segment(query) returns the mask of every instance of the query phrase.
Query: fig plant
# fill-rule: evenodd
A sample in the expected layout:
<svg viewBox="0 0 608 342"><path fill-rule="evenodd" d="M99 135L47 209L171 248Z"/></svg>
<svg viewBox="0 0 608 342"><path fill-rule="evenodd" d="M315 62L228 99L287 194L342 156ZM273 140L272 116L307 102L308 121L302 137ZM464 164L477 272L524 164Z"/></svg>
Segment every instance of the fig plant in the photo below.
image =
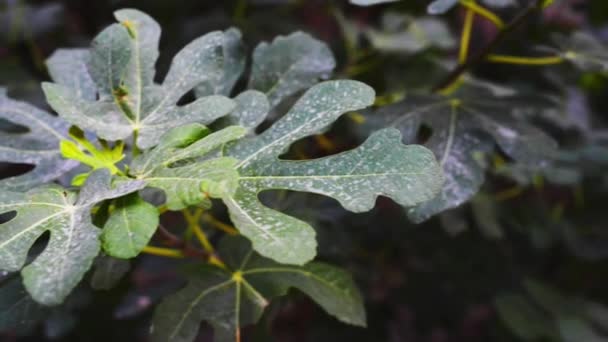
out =
<svg viewBox="0 0 608 342"><path fill-rule="evenodd" d="M320 205L305 219L288 214L263 197L272 191L310 193L329 198L343 210L358 213L373 210L380 195L392 200L414 224L438 217L448 231L454 228L468 202L473 222L492 240L502 237L501 218L526 227L502 200L520 195L527 186L542 188L544 181L578 187L583 173L575 165L606 151L592 141L586 149L568 154L561 150L551 128L571 125L556 112L562 99L485 80L469 72L477 64L511 64L515 66L564 67L557 82L568 83L572 72L607 74L608 49L588 33L554 34L527 56L503 54L499 48L522 23L560 0L428 0L427 17L412 18L389 12L382 19L382 30L350 21L336 6L332 12L344 36L347 64L338 75L353 78L365 73L379 53L423 57L425 80L412 87L398 66L383 65L385 82L382 96L361 81L331 78L337 63L327 44L300 31L258 44L249 60L239 29L211 32L191 42L175 55L164 77L156 74L161 28L153 18L135 9L115 11L116 22L97 34L88 49L58 49L45 62L52 80L41 85L52 114L0 92L0 118L21 129L0 133L0 162L33 165L30 171L0 180L0 270L12 273L10 280L0 284L0 329L6 326L24 327L72 300L76 288L110 289L128 270L130 260L145 254L181 260L175 268L185 282L158 300L150 327L152 341L193 341L203 321L212 326L216 341L241 341L242 329L259 321L271 302L295 287L338 321L357 326L366 326L365 300L348 271L317 260ZM570 298L540 281L526 278L520 290L494 296L493 307L506 326L521 340L575 341L578 336L599 341L607 308L581 297ZM324 157L314 159L298 152L298 142L313 137L319 139L336 123L345 124L362 144L340 153L329 147ZM565 222L558 233L580 255L597 255L594 246ZM482 47L471 47L476 18L481 18L497 32ZM435 17L459 8L463 11L460 39L453 39L449 27ZM517 185L492 197L481 191L488 177L504 177ZM559 207L528 214L550 227L561 213ZM349 0L359 6L400 6L400 0ZM220 221L208 213L219 209L227 214ZM500 14L507 9L516 9L511 19ZM453 56L442 53L452 48L459 50ZM162 224L171 217L172 227Z"/></svg>
<svg viewBox="0 0 608 342"><path fill-rule="evenodd" d="M279 189L315 193L335 198L347 211L359 212L371 210L378 196L387 196L403 206L413 206L435 197L443 182L440 166L431 151L421 145L403 145L401 133L393 127L373 132L361 146L349 151L313 160L292 160L281 158L294 142L326 130L341 115L371 106L375 99L374 89L360 82L348 80L317 81L330 75L335 63L331 52L323 43L304 33L295 33L258 46L254 52L248 89L231 99L232 89L244 71L246 60L240 32L236 29L208 33L187 45L175 57L162 83L155 83L155 67L161 28L153 19L140 11L128 9L115 12L117 23L106 28L93 40L90 49L57 50L46 62L54 82L42 84L48 102L59 117L1 95L0 118L28 128L25 133L3 134L0 161L34 164L32 171L0 181L0 212L11 215L0 227L0 270L21 273L23 285L34 301L45 306L59 305L81 281L100 254L119 259L134 258L143 253L182 257L182 251L150 245L150 240L159 227L159 215L182 211L187 219L221 199L237 231L231 231L216 250L196 221L192 220L188 230L199 238L201 250L193 258L199 261L186 271L188 285L160 303L151 329L153 340L193 341L201 321L212 323L218 340L240 340L240 327L257 321L270 300L292 287L302 290L334 317L349 324L366 325L365 314L360 294L349 275L336 267L312 261L316 253L315 232L308 223L265 206L258 198L260 192ZM278 104L293 96L299 96L285 115L260 133L255 129ZM50 240L40 253L28 259L33 244L48 231ZM192 91L197 99L182 105L183 98ZM53 181L71 179L69 186Z"/></svg>

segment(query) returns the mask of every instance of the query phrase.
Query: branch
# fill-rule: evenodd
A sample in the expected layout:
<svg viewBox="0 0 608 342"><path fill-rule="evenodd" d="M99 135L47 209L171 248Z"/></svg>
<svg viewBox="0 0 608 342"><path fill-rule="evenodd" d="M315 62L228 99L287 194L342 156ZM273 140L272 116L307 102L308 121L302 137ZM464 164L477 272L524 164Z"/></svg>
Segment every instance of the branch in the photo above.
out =
<svg viewBox="0 0 608 342"><path fill-rule="evenodd" d="M468 59L465 63L459 65L449 73L443 81L442 81L431 90L434 92L438 92L448 87L470 68L474 65L484 60L487 55L498 45L516 28L530 16L538 10L542 8L544 0L534 0L525 8L497 34L495 38L490 42L479 52L472 58Z"/></svg>

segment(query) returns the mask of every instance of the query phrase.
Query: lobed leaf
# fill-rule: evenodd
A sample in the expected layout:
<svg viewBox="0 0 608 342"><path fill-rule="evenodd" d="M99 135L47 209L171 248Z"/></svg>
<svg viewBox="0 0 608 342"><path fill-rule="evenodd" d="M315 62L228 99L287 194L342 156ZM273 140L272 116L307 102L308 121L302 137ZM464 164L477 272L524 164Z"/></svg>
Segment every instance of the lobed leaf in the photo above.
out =
<svg viewBox="0 0 608 342"><path fill-rule="evenodd" d="M232 28L224 32L221 53L221 61L220 72L214 73L214 77L204 81L195 88L195 92L198 97L213 95L220 95L229 96L234 86L241 76L245 68L246 60L244 45L241 40L242 34L238 29Z"/></svg>
<svg viewBox="0 0 608 342"><path fill-rule="evenodd" d="M164 299L157 309L153 320L152 337L153 341L192 341L196 337L201 320L207 321L215 328L215 341L234 341L240 334L241 327L257 322L271 299L286 294L289 288L296 288L309 296L327 312L343 322L361 326L365 325L365 313L361 297L350 276L342 270L322 263L311 263L304 266L285 266L260 256L253 251L245 239L237 237L228 237L221 241L219 252L228 265L228 270L208 267L198 268L190 272L187 286L176 293Z"/></svg>
<svg viewBox="0 0 608 342"><path fill-rule="evenodd" d="M271 106L274 107L284 99L315 84L320 79L327 78L335 67L335 61L332 53L324 43L305 33L298 32L285 36L279 36L270 43L261 43L254 49L251 76L248 88L264 92L268 96Z"/></svg>
<svg viewBox="0 0 608 342"><path fill-rule="evenodd" d="M161 85L154 83L154 66L158 56L159 26L152 18L136 10L128 9L115 12L115 17L122 23L112 25L103 31L94 39L87 68L100 96L98 101L74 90L72 85L62 81L58 84L44 83L43 89L51 106L64 119L107 140L121 140L137 133L137 147L148 148L157 144L161 136L166 130L194 122L208 124L234 110L235 104L232 100L219 95L204 97L184 106L177 106L177 102L188 92L204 82L214 83L222 78L222 47L227 40L233 39L238 32L231 30L225 33L217 31L196 39L181 50L174 58L168 73ZM56 72L67 78L66 73L72 70L56 68Z"/></svg>
<svg viewBox="0 0 608 342"><path fill-rule="evenodd" d="M433 199L408 210L408 215L414 222L421 222L442 211L456 207L469 200L479 189L485 178L485 156L493 151L495 143L508 155L521 163L536 167L544 166L555 154L557 146L556 142L539 129L513 116L511 106L515 103L522 104L522 108L530 107L534 104L518 96L497 97L484 88L467 86L459 93L446 96L425 96L413 95L398 103L387 106L366 117L366 131L388 126L398 128L409 141L414 141L418 130L424 125L432 129L432 134L426 144L435 154L443 170L445 181L442 191Z"/></svg>
<svg viewBox="0 0 608 342"><path fill-rule="evenodd" d="M258 200L258 193L268 189L283 189L319 193L335 198L348 210L360 212L371 209L378 195L386 195L405 205L413 205L432 198L441 186L441 176L439 168L431 152L422 147L401 145L399 132L389 130L377 133L359 148L338 155L310 161L282 161L277 158L295 141L324 130L342 114L371 105L374 100L374 91L362 83L354 81L330 81L314 86L306 92L286 115L260 135L243 139L228 147L226 154L238 159L239 187L234 196L222 198L228 207L231 219L242 234L251 240L256 252L282 263L302 265L314 257L316 250L315 231L306 223L266 207Z"/></svg>
<svg viewBox="0 0 608 342"><path fill-rule="evenodd" d="M110 187L111 177L108 171L104 169L93 172L78 195L57 186L50 186L33 189L26 193L0 192L0 213L16 212L16 216L0 226L0 269L7 271L17 271L22 268L23 281L28 291L37 302L47 305L55 305L60 303L78 283L89 268L100 250L99 231L92 223L90 211L95 204L101 201L122 196L140 189L145 185L140 181L130 181L121 183L114 188ZM30 264L23 268L29 250L36 240L47 231L51 232L49 241L43 252Z"/></svg>
<svg viewBox="0 0 608 342"><path fill-rule="evenodd" d="M53 181L78 166L75 161L63 159L59 150L59 142L67 137L68 125L50 114L31 105L13 100L8 97L5 90L0 88L0 119L28 128L26 133L16 133L0 131L0 162L29 164L34 165L34 169L22 175L6 178L0 180L0 190L21 191L30 189L38 185Z"/></svg>

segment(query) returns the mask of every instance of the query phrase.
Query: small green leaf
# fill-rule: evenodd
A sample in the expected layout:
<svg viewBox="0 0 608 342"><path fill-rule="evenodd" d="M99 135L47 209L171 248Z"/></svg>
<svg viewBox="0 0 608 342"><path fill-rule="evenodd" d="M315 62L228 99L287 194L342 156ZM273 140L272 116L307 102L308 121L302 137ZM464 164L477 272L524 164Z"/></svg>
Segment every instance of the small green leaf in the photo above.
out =
<svg viewBox="0 0 608 342"><path fill-rule="evenodd" d="M101 237L103 250L109 255L118 258L126 259L136 257L148 243L159 225L159 218L158 209L154 206L141 199L137 193L128 195L114 200L114 207L109 216L105 224Z"/></svg>
<svg viewBox="0 0 608 342"><path fill-rule="evenodd" d="M268 97L273 108L285 98L311 86L321 79L328 78L335 67L335 61L332 53L324 43L303 32L298 32L285 36L279 36L270 44L265 42L258 45L253 52L253 62L251 76L248 88L263 91Z"/></svg>
<svg viewBox="0 0 608 342"><path fill-rule="evenodd" d="M201 321L207 321L215 328L215 341L234 341L241 327L257 322L271 299L285 295L290 287L296 288L309 296L327 312L343 322L365 327L365 312L360 294L350 276L340 269L321 263L311 263L304 266L285 266L264 258L256 254L245 239L237 237L228 237L221 242L219 250L220 256L227 262L228 270L208 267L193 269L189 276L189 281L186 287L164 300L156 310L152 328L152 341L190 342L195 339Z"/></svg>
<svg viewBox="0 0 608 342"><path fill-rule="evenodd" d="M0 213L16 211L16 217L0 225L0 269L8 271L19 271L24 265L30 248L39 237L47 231L51 232L49 243L41 254L36 257L34 261L22 270L23 281L28 291L37 302L47 305L55 305L61 303L70 292L78 283L89 268L99 251L99 229L91 223L91 210L94 205L101 201L122 196L140 189L145 185L140 181L122 182L114 188L110 187L111 175L106 169L94 172L89 178L78 195L56 186L37 188L26 193L0 192Z"/></svg>

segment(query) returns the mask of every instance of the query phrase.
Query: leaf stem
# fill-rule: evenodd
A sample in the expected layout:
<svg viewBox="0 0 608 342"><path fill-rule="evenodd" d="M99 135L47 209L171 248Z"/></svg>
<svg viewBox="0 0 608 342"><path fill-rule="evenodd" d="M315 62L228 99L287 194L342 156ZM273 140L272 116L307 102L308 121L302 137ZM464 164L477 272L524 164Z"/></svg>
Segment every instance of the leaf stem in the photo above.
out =
<svg viewBox="0 0 608 342"><path fill-rule="evenodd" d="M182 251L174 249L158 247L150 246L145 246L142 250L142 252L147 254L166 257L175 258L183 258L185 257Z"/></svg>
<svg viewBox="0 0 608 342"><path fill-rule="evenodd" d="M516 64L519 65L548 65L559 64L565 62L565 59L561 56L535 57L527 57L515 56L503 55L489 54L486 58L487 61L494 63Z"/></svg>
<svg viewBox="0 0 608 342"><path fill-rule="evenodd" d="M214 253L214 248L210 242L207 236L204 232L200 226L200 220L203 214L204 210L200 208L198 208L193 212L187 209L183 210L182 212L186 221L188 225L188 230L192 231L197 238L204 250L210 253Z"/></svg>
<svg viewBox="0 0 608 342"><path fill-rule="evenodd" d="M465 73L469 68L479 62L484 60L487 55L498 45L517 27L522 23L530 16L538 10L542 9L542 6L545 0L536 0L530 2L528 6L527 6L496 35L497 36L472 58L470 58L464 63L457 66L440 82L432 89L434 93L440 92L442 89L450 87L452 83L460 79L461 75Z"/></svg>
<svg viewBox="0 0 608 342"><path fill-rule="evenodd" d="M138 135L138 130L134 130L133 132L132 149L132 156L133 158L137 157L140 153L141 152L137 146Z"/></svg>
<svg viewBox="0 0 608 342"><path fill-rule="evenodd" d="M465 16L465 19L461 35L460 43L459 56L459 63L462 64L466 62L468 55L469 48L470 44L472 30L475 16L475 12L471 9L467 8Z"/></svg>
<svg viewBox="0 0 608 342"><path fill-rule="evenodd" d="M232 226L225 223L215 218L213 215L209 214L205 214L202 218L205 222L210 224L213 227L226 233L230 235L238 235L239 233L237 229Z"/></svg>
<svg viewBox="0 0 608 342"><path fill-rule="evenodd" d="M485 18L494 24L497 28L502 29L506 26L505 25L501 18L489 10L483 7L478 4L473 0L459 0L460 4L468 10L473 12Z"/></svg>

